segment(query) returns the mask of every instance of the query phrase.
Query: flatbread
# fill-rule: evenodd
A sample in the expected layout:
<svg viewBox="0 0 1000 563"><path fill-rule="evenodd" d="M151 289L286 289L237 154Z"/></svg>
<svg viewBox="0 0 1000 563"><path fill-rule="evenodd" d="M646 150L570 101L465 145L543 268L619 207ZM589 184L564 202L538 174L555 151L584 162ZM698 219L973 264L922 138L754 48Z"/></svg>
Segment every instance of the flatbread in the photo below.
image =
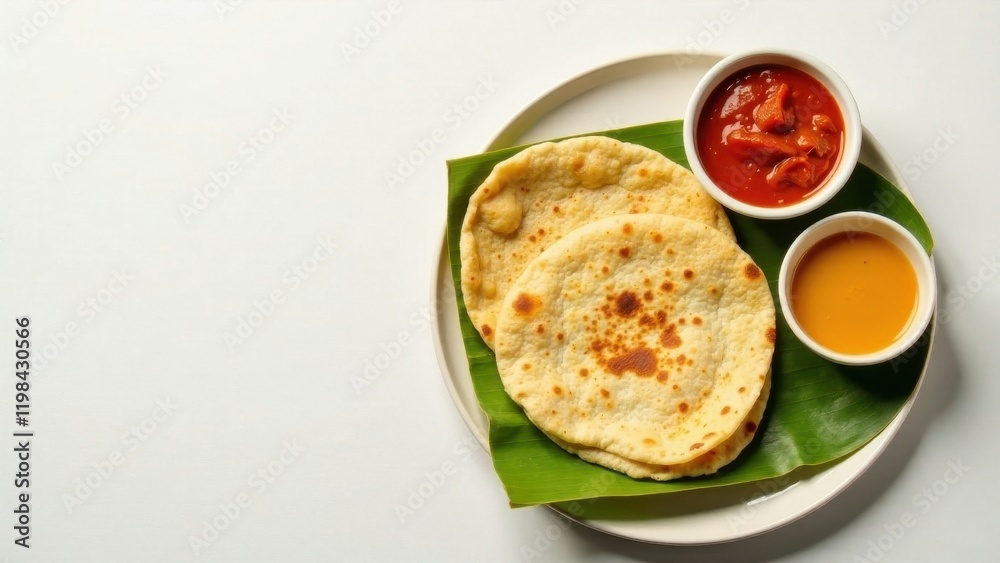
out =
<svg viewBox="0 0 1000 563"><path fill-rule="evenodd" d="M719 445L689 462L673 465L654 465L635 461L595 448L571 444L553 437L548 436L562 448L586 461L618 471L636 479L650 478L654 480L665 481L686 477L693 477L712 474L733 461L752 441L763 418L770 392L771 377L769 372L756 403L733 435Z"/></svg>
<svg viewBox="0 0 1000 563"><path fill-rule="evenodd" d="M775 337L775 308L763 273L730 237L703 223L659 214L619 215L590 223L564 236L529 263L511 287L501 307L496 332L496 360L504 388L537 427L557 439L651 465L674 465L689 462L717 447L735 433L757 401L769 372Z"/></svg>
<svg viewBox="0 0 1000 563"><path fill-rule="evenodd" d="M721 206L710 197L689 171L650 149L604 137L591 136L535 145L498 164L470 199L460 238L462 292L470 318L488 346L493 348L498 310L509 288L530 261L563 236L586 223L614 215L642 213L661 213L684 217L709 225L734 240L732 228Z"/></svg>

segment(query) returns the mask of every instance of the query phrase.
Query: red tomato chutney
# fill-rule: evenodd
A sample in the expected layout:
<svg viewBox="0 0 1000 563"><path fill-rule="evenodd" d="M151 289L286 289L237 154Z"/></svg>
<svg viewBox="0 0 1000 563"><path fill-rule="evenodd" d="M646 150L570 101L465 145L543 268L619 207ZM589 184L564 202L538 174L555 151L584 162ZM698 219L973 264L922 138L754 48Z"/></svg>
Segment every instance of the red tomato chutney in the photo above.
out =
<svg viewBox="0 0 1000 563"><path fill-rule="evenodd" d="M747 68L729 77L714 90L706 102L699 119L697 137L699 157L706 172L724 192L745 203L762 207L782 207L796 203L812 195L834 168L844 147L843 117L837 102L827 88L805 72L783 65L760 65Z"/></svg>

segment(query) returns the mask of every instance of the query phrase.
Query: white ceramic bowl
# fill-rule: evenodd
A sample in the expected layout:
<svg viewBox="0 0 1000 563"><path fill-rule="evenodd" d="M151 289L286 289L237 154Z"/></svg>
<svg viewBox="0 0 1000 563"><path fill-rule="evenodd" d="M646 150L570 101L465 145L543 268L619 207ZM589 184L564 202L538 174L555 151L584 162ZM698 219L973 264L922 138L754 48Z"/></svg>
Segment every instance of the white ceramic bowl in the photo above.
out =
<svg viewBox="0 0 1000 563"><path fill-rule="evenodd" d="M917 342L931 320L936 304L936 280L933 266L926 252L914 236L899 224L883 216L867 212L853 211L830 216L814 224L801 233L788 249L781 265L778 283L778 292L781 310L788 324L799 340L818 354L832 361L849 365L869 365L888 361L900 355ZM910 261L917 278L917 304L908 326L894 342L882 350L866 354L845 354L834 351L816 342L805 332L796 319L791 309L790 297L792 281L800 261L813 246L829 236L848 231L868 232L880 236L896 245Z"/></svg>
<svg viewBox="0 0 1000 563"><path fill-rule="evenodd" d="M684 146L692 171L706 189L720 204L740 214L763 219L781 219L802 215L819 207L831 199L847 182L857 163L862 141L862 128L860 115L857 104L844 81L824 63L813 57L800 52L784 50L759 50L735 54L724 59L710 69L697 85L688 105L683 126L683 138ZM808 197L796 203L781 207L762 207L742 202L729 195L714 182L704 169L697 150L697 137L698 121L707 100L718 86L743 69L757 65L783 65L803 71L823 84L834 98L842 113L844 122L844 144L838 161L822 185Z"/></svg>

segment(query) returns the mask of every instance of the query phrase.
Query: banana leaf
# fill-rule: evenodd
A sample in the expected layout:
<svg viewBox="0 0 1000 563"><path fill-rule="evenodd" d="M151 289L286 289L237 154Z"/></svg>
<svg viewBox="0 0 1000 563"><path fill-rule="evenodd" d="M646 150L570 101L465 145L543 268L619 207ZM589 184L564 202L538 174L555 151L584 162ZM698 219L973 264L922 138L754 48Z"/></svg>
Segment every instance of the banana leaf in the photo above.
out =
<svg viewBox="0 0 1000 563"><path fill-rule="evenodd" d="M535 427L503 390L492 350L487 347L469 319L461 294L459 238L468 200L496 164L526 147L514 147L448 161L448 243L462 332L475 393L489 421L489 447L496 471L513 507L599 498L658 494L729 485L779 477L801 467L828 463L854 452L880 433L897 415L915 389L925 365L930 345L930 329L909 351L895 360L874 366L850 367L829 362L800 343L777 310L777 341L772 370L772 389L766 414L754 440L737 459L713 475L662 482L635 479L586 462L560 448ZM776 285L781 261L789 245L802 230L823 217L846 210L865 210L884 215L908 228L930 254L934 243L927 225L909 199L884 177L859 163L847 186L832 200L814 212L795 219L764 221L729 213L740 246L752 256L766 276L777 305ZM689 166L683 149L681 121L670 121L595 133L648 147L685 166Z"/></svg>

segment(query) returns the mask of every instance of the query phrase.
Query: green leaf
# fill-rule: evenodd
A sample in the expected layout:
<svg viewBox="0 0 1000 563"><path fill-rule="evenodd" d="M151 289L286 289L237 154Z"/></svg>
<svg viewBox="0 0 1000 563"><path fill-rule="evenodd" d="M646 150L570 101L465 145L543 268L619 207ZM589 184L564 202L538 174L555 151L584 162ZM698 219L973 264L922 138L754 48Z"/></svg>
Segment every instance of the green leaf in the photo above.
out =
<svg viewBox="0 0 1000 563"><path fill-rule="evenodd" d="M496 164L525 148L515 147L449 161L448 243L463 336L475 393L489 421L489 442L495 468L513 507L587 499L657 494L735 484L778 477L799 467L829 463L858 449L882 431L899 412L915 388L929 352L930 328L914 347L896 360L875 366L851 367L832 363L814 354L797 340L778 310L778 338L772 370L772 390L766 414L753 443L733 462L713 475L666 482L637 480L579 459L561 449L539 431L504 391L493 356L470 321L461 294L458 240L469 198ZM933 244L929 228L908 198L881 175L859 164L847 185L832 201L806 216L784 221L767 221L729 214L741 246L751 255L768 278L774 299L781 259L798 233L822 217L846 210L865 210L891 217L911 231L930 254ZM595 133L648 147L687 167L680 120ZM575 516L608 515L608 506L590 502L584 510L577 503L569 509Z"/></svg>

